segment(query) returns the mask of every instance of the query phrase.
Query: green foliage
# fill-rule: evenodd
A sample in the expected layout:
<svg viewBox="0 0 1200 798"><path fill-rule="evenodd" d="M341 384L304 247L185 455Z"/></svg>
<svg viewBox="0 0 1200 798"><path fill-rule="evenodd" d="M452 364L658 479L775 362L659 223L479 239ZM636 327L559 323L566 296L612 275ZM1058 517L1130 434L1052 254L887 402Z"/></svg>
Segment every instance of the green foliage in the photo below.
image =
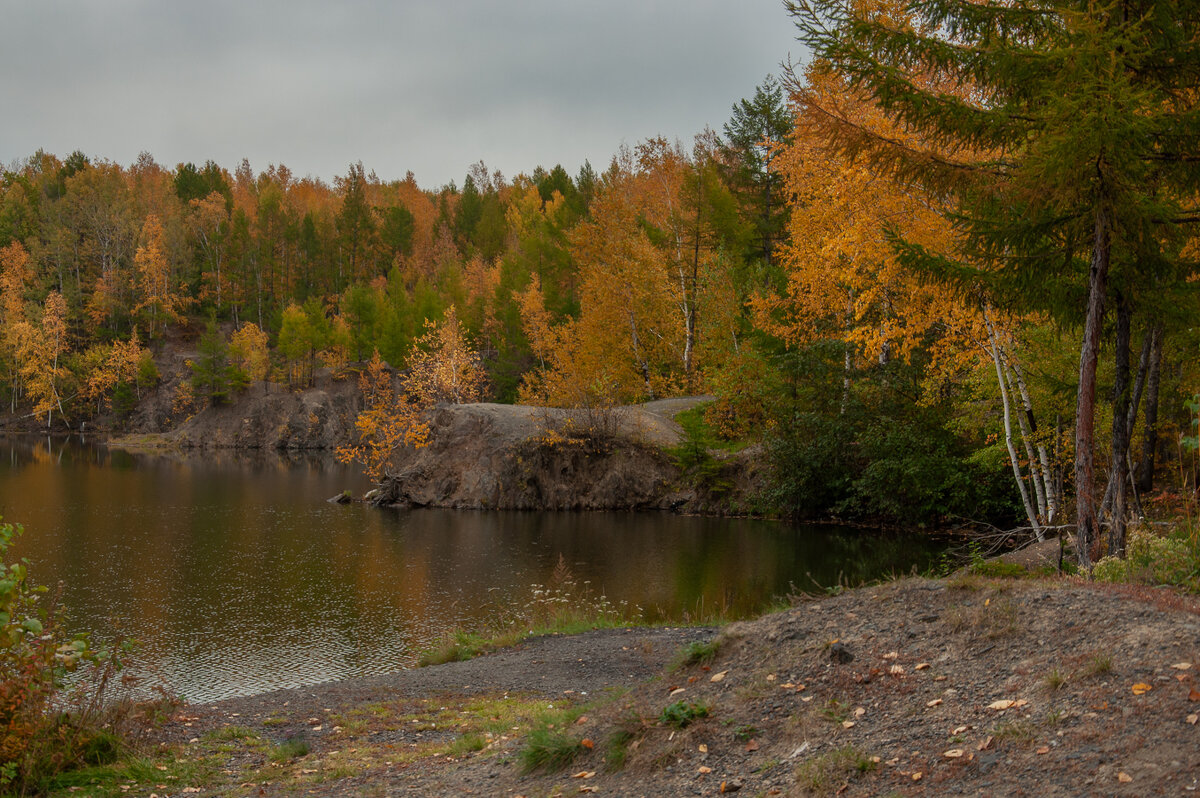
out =
<svg viewBox="0 0 1200 798"><path fill-rule="evenodd" d="M706 641L694 641L687 644L680 654L678 667L683 667L711 662L719 651L721 643L719 637Z"/></svg>
<svg viewBox="0 0 1200 798"><path fill-rule="evenodd" d="M1104 582L1128 582L1146 584L1179 586L1193 591L1200 591L1200 546L1195 538L1178 533L1165 536L1158 535L1145 525L1130 526L1127 536L1127 550L1125 559L1110 555L1102 558L1095 563L1092 570L1092 579Z"/></svg>
<svg viewBox="0 0 1200 798"><path fill-rule="evenodd" d="M932 405L913 405L893 389L882 392L869 384L847 394L842 406L828 409L813 401L814 410L797 410L776 422L765 443L772 476L766 499L782 513L803 517L835 517L910 525L934 525L954 516L1004 525L1017 517L1016 493L1004 465L974 458L970 440L962 439L946 426L952 411L947 401ZM892 371L893 387L899 370Z"/></svg>
<svg viewBox="0 0 1200 798"><path fill-rule="evenodd" d="M1194 453L1200 448L1200 394L1197 394L1183 404L1188 413L1190 434L1181 435L1180 440L1183 450Z"/></svg>
<svg viewBox="0 0 1200 798"><path fill-rule="evenodd" d="M668 453L681 473L682 479L710 497L718 497L726 493L733 487L725 473L723 463L712 455L712 449L720 445L705 421L702 408L696 407L677 415L676 420L684 430L684 438L679 444L669 449ZM729 444L725 444L723 448L729 448Z"/></svg>
<svg viewBox="0 0 1200 798"><path fill-rule="evenodd" d="M529 773L540 770L550 772L558 771L565 768L586 750L581 741L563 730L549 725L544 725L531 731L520 753L519 758L523 771Z"/></svg>
<svg viewBox="0 0 1200 798"><path fill-rule="evenodd" d="M206 399L216 406L227 400L231 391L234 374L228 359L228 344L217 326L215 319L210 319L205 332L201 337L196 360L191 362L192 374L191 382L196 396Z"/></svg>
<svg viewBox="0 0 1200 798"><path fill-rule="evenodd" d="M666 706L659 715L659 722L681 729L685 728L698 720L708 717L711 711L709 705L702 703L690 703L679 701Z"/></svg>
<svg viewBox="0 0 1200 798"><path fill-rule="evenodd" d="M115 653L93 650L86 635L67 636L52 608L45 605L46 588L28 583L28 561L7 562L9 549L23 528L0 523L0 788L24 793L38 790L51 778L64 769L113 761L121 746L120 740L104 728L101 716L103 684L121 664ZM73 691L86 690L91 683L86 676L102 671L99 686L75 712L63 712L62 705L69 698L66 675L79 669L87 672Z"/></svg>
<svg viewBox="0 0 1200 798"><path fill-rule="evenodd" d="M268 755L268 759L272 762L279 763L284 763L288 761L306 756L310 751L310 745L306 740L298 738L289 738L272 749Z"/></svg>
<svg viewBox="0 0 1200 798"><path fill-rule="evenodd" d="M852 746L848 745L808 759L796 770L796 781L801 788L814 793L825 794L837 789L846 782L874 770L877 766L875 760Z"/></svg>

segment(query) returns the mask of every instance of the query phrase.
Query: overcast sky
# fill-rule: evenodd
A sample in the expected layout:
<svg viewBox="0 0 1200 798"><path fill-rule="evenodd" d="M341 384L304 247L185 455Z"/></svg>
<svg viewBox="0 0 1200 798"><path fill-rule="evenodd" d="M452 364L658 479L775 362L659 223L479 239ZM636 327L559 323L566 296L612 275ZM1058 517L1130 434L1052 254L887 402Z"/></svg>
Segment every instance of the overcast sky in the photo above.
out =
<svg viewBox="0 0 1200 798"><path fill-rule="evenodd" d="M561 163L574 175L585 159L602 170L618 147L658 135L687 141L707 125L720 131L733 105L788 59L802 56L781 0L348 0L78 0L0 0L0 163L9 164L43 149L64 158L73 150L128 165L144 150L165 166L211 159L231 170L245 157L257 172L274 163L327 181L358 160L384 180L401 179L409 169L425 189L462 180L469 165L481 159L507 176Z"/></svg>

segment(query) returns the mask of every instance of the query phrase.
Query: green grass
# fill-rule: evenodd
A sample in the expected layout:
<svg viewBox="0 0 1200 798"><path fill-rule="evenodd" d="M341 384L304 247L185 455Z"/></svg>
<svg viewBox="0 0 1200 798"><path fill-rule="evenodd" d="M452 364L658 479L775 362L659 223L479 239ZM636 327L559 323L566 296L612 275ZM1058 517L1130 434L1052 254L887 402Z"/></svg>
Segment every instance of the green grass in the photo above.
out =
<svg viewBox="0 0 1200 798"><path fill-rule="evenodd" d="M525 745L519 756L522 769L526 774L540 770L548 772L555 772L565 768L586 749L580 740L560 729L543 726L530 732Z"/></svg>
<svg viewBox="0 0 1200 798"><path fill-rule="evenodd" d="M714 659L719 651L721 643L718 638L706 641L693 641L684 646L677 660L676 668L709 663Z"/></svg>
<svg viewBox="0 0 1200 798"><path fill-rule="evenodd" d="M296 738L291 738L276 746L268 753L268 758L271 762L282 763L305 756L310 752L310 747L307 741Z"/></svg>
<svg viewBox="0 0 1200 798"><path fill-rule="evenodd" d="M710 713L710 707L703 703L689 703L678 701L665 707L659 717L660 722L680 729L685 728L697 720L708 717Z"/></svg>
<svg viewBox="0 0 1200 798"><path fill-rule="evenodd" d="M863 774L873 771L877 766L874 759L852 746L845 746L820 755L813 757L802 764L796 771L796 783L804 790L820 794L825 794L840 790L843 785Z"/></svg>

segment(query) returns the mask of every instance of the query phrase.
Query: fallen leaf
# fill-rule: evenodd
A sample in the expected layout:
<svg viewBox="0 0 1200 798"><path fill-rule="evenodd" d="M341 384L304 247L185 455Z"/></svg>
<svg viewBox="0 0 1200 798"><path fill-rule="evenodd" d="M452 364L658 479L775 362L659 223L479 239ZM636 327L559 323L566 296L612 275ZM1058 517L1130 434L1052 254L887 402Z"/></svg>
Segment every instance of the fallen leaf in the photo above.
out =
<svg viewBox="0 0 1200 798"><path fill-rule="evenodd" d="M938 698L927 702L926 707L935 707L941 705L944 699Z"/></svg>
<svg viewBox="0 0 1200 798"><path fill-rule="evenodd" d="M861 717L866 714L866 709L862 707L855 708L854 715L857 717Z"/></svg>
<svg viewBox="0 0 1200 798"><path fill-rule="evenodd" d="M894 660L898 658L898 652L893 651L883 655L882 658L886 660Z"/></svg>
<svg viewBox="0 0 1200 798"><path fill-rule="evenodd" d="M598 792L598 788L594 786L589 786L585 785L580 787L578 791L580 793L594 793Z"/></svg>
<svg viewBox="0 0 1200 798"><path fill-rule="evenodd" d="M1014 706L1016 702L1008 699L1000 699L988 705L988 708L997 711L1002 711Z"/></svg>
<svg viewBox="0 0 1200 798"><path fill-rule="evenodd" d="M1142 695L1150 691L1154 688L1149 684L1142 682L1132 685L1132 691L1134 695Z"/></svg>
<svg viewBox="0 0 1200 798"><path fill-rule="evenodd" d="M782 690L783 689L793 689L796 685L790 682L789 682L781 685Z"/></svg>
<svg viewBox="0 0 1200 798"><path fill-rule="evenodd" d="M698 773L703 774L707 774L712 772L711 767L705 766L700 766L698 769Z"/></svg>
<svg viewBox="0 0 1200 798"><path fill-rule="evenodd" d="M767 681L772 682L776 680L776 674L770 674L766 676Z"/></svg>
<svg viewBox="0 0 1200 798"><path fill-rule="evenodd" d="M952 734L956 735L961 734L968 730L970 726L964 725L960 725L953 730Z"/></svg>
<svg viewBox="0 0 1200 798"><path fill-rule="evenodd" d="M582 725L588 721L588 716L582 714L576 721L576 725Z"/></svg>
<svg viewBox="0 0 1200 798"><path fill-rule="evenodd" d="M745 750L748 752L756 751L760 747L756 739L751 739L746 743Z"/></svg>
<svg viewBox="0 0 1200 798"><path fill-rule="evenodd" d="M1029 702L1024 699L1019 699L1014 702L1013 707L1016 708L1020 708L1026 706Z"/></svg>
<svg viewBox="0 0 1200 798"><path fill-rule="evenodd" d="M595 743L591 738L585 738L580 741L581 745L589 750L594 749Z"/></svg>
<svg viewBox="0 0 1200 798"><path fill-rule="evenodd" d="M1129 783L1133 781L1133 778L1128 774L1122 771L1118 773L1118 780L1123 783Z"/></svg>
<svg viewBox="0 0 1200 798"><path fill-rule="evenodd" d="M184 793L198 793L202 792L202 789L198 787L186 787L181 791Z"/></svg>
<svg viewBox="0 0 1200 798"><path fill-rule="evenodd" d="M965 751L963 749L959 749L951 749L944 752L943 756L947 758L960 758L964 755Z"/></svg>
<svg viewBox="0 0 1200 798"><path fill-rule="evenodd" d="M313 727L312 726L312 731L317 732L321 731L323 727L322 725L318 725Z"/></svg>
<svg viewBox="0 0 1200 798"><path fill-rule="evenodd" d="M1048 754L1050 751L1050 747L1044 746L1037 749L1036 753L1040 755Z"/></svg>
<svg viewBox="0 0 1200 798"><path fill-rule="evenodd" d="M913 773L911 777L914 782L921 780L923 776L922 772L918 771Z"/></svg>
<svg viewBox="0 0 1200 798"><path fill-rule="evenodd" d="M986 750L991 747L993 741L993 737L989 735L977 745L977 750L981 751Z"/></svg>
<svg viewBox="0 0 1200 798"><path fill-rule="evenodd" d="M1200 720L1200 715L1195 714L1191 714L1186 717L1186 722L1192 725L1196 725Z"/></svg>
<svg viewBox="0 0 1200 798"><path fill-rule="evenodd" d="M1200 701L1200 691L1195 688L1191 688L1189 692L1189 701Z"/></svg>
<svg viewBox="0 0 1200 798"><path fill-rule="evenodd" d="M595 771L580 771L572 775L572 778L579 779L587 779L591 778L595 776Z"/></svg>
<svg viewBox="0 0 1200 798"><path fill-rule="evenodd" d="M671 691L669 695L673 696L681 694L685 692L685 688L680 687Z"/></svg>
<svg viewBox="0 0 1200 798"><path fill-rule="evenodd" d="M903 666L899 665L892 665L889 669L889 673L893 675L901 675L905 672Z"/></svg>
<svg viewBox="0 0 1200 798"><path fill-rule="evenodd" d="M708 746L705 744L700 744L698 747L699 752L702 753L707 753L708 751Z"/></svg>
<svg viewBox="0 0 1200 798"><path fill-rule="evenodd" d="M1190 680L1190 675L1186 674L1176 674L1175 677L1177 681L1184 682Z"/></svg>
<svg viewBox="0 0 1200 798"><path fill-rule="evenodd" d="M716 683L722 681L728 673L728 669L717 673L710 677L710 682Z"/></svg>
<svg viewBox="0 0 1200 798"><path fill-rule="evenodd" d="M1192 662L1182 662L1171 665L1171 668L1178 670L1189 670L1192 666Z"/></svg>
<svg viewBox="0 0 1200 798"><path fill-rule="evenodd" d="M847 720L842 722L841 726L845 729L852 728L856 723L853 721Z"/></svg>
<svg viewBox="0 0 1200 798"><path fill-rule="evenodd" d="M926 662L922 662L914 666L914 671L920 671L925 670L930 668L930 664Z"/></svg>

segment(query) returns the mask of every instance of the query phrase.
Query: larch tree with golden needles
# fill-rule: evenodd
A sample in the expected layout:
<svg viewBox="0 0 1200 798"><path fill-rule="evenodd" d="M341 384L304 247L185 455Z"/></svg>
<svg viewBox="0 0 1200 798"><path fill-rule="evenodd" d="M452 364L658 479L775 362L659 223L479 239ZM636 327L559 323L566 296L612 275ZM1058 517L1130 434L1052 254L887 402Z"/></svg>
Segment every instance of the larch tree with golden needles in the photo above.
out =
<svg viewBox="0 0 1200 798"><path fill-rule="evenodd" d="M0 355L7 373L11 399L10 411L15 412L16 404L21 387L21 362L19 354L21 350L21 339L27 332L24 295L30 275L28 254L19 242L15 242L0 250L0 321L4 327L0 335Z"/></svg>
<svg viewBox="0 0 1200 798"><path fill-rule="evenodd" d="M145 312L149 337L154 338L160 321L180 324L184 319L181 313L186 303L184 297L172 289L170 267L165 251L162 225L157 216L151 214L146 219L142 229L141 244L136 250L134 262L137 273L140 299L133 309L134 314Z"/></svg>
<svg viewBox="0 0 1200 798"><path fill-rule="evenodd" d="M426 407L441 403L457 404L478 402L484 399L487 379L478 353L467 338L454 306L450 305L445 311L441 322L425 321L425 334L414 343L408 359L408 373L404 380L405 389L420 405Z"/></svg>
<svg viewBox="0 0 1200 798"><path fill-rule="evenodd" d="M36 416L46 418L47 428L51 425L55 408L65 417L60 385L69 372L61 361L68 348L66 318L67 313L66 304L61 294L53 290L46 298L40 323L36 326L24 321L18 324L20 370L26 386L27 394L33 401L33 411Z"/></svg>

